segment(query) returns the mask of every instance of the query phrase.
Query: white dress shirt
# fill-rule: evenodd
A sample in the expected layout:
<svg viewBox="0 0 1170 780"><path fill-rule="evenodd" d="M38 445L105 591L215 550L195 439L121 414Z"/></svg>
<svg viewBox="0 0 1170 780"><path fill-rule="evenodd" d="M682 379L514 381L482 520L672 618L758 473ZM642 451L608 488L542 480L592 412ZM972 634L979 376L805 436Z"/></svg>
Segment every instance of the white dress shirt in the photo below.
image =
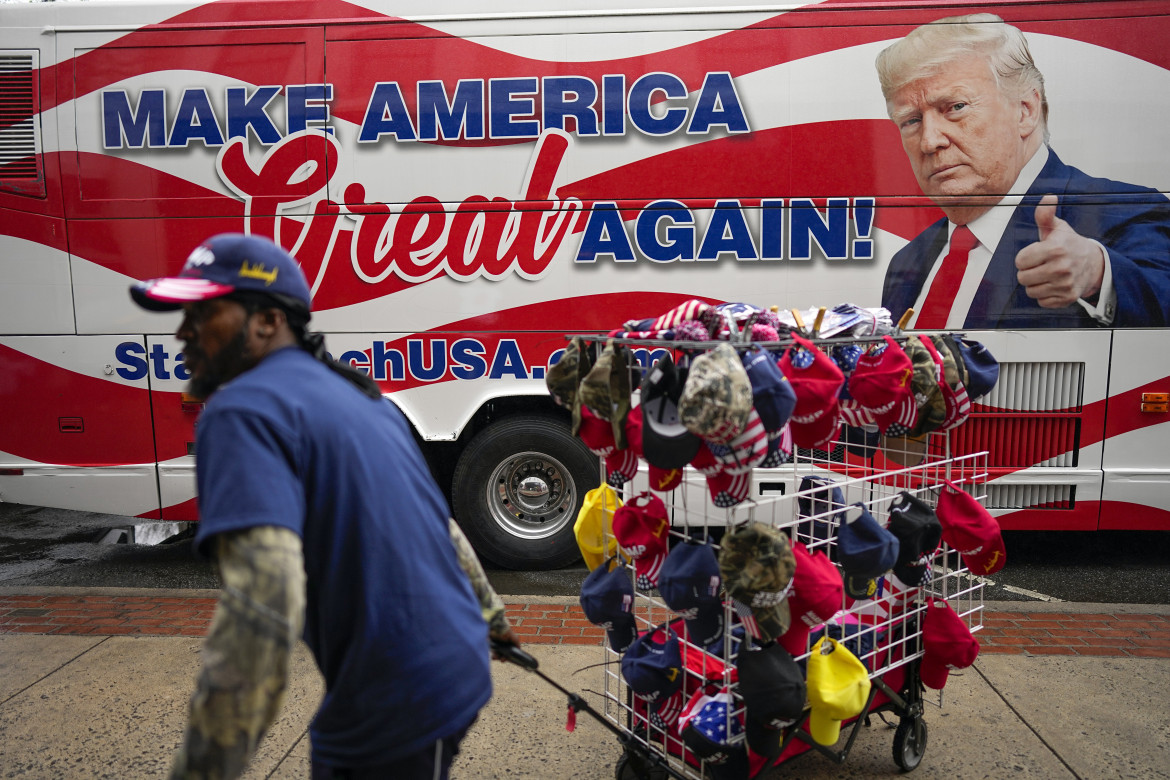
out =
<svg viewBox="0 0 1170 780"><path fill-rule="evenodd" d="M1042 145L1024 167L1004 198L986 213L969 223L968 227L978 240L978 244L969 252L966 270L946 322L946 329L955 330L963 328L968 312L993 255L1009 224L1016 208L1039 175L1047 161L1049 154L1047 145ZM1108 252L1095 240L1105 260L1104 276L1096 307L1080 298L1077 302L1096 320L1104 325L1111 325L1116 307ZM909 327L915 327L927 294L950 247L950 238L957 226L953 223L948 223L948 240L935 260L914 306L915 313ZM1028 184L1023 187L1019 186L1022 181Z"/></svg>

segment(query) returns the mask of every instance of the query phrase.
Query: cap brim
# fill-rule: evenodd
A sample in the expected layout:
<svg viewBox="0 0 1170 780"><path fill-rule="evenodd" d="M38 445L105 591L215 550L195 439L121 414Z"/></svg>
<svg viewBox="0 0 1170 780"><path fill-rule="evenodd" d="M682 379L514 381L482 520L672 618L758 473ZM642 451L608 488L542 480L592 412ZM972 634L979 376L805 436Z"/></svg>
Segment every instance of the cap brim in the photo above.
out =
<svg viewBox="0 0 1170 780"><path fill-rule="evenodd" d="M773 759L779 755L783 730L775 727L758 722L749 715L745 714L745 719L744 727L747 745L750 750L758 755Z"/></svg>
<svg viewBox="0 0 1170 780"><path fill-rule="evenodd" d="M699 606L696 617L685 620L686 634L688 641L692 644L705 649L716 642L722 639L724 631L724 611L721 603L713 603L706 606Z"/></svg>
<svg viewBox="0 0 1170 780"><path fill-rule="evenodd" d="M658 492L668 492L677 488L682 482L683 472L681 468L666 470L651 464L648 469L649 485L651 490Z"/></svg>
<svg viewBox="0 0 1170 780"><path fill-rule="evenodd" d="M664 563L667 556L666 552L654 554L645 554L635 559L634 564L636 576L636 588L643 590L649 590L657 587Z"/></svg>
<svg viewBox="0 0 1170 780"><path fill-rule="evenodd" d="M130 289L131 298L141 307L151 311L163 312L179 310L184 304L207 300L225 295L234 291L234 287L199 278L167 277L135 283Z"/></svg>
<svg viewBox="0 0 1170 780"><path fill-rule="evenodd" d="M824 713L813 707L808 718L808 730L811 737L819 744L823 746L834 745L839 740L840 734L841 721L829 717Z"/></svg>
<svg viewBox="0 0 1170 780"><path fill-rule="evenodd" d="M669 403L663 396L642 403L643 427L643 455L648 462L662 469L675 469L684 467L694 458L702 445L702 440L684 427L677 419L677 410L670 408L667 421L659 420L655 415Z"/></svg>
<svg viewBox="0 0 1170 780"><path fill-rule="evenodd" d="M844 591L846 595L855 600L869 600L875 598L877 591L877 583L875 577L846 574L843 579Z"/></svg>
<svg viewBox="0 0 1170 780"><path fill-rule="evenodd" d="M611 649L615 652L621 653L628 649L637 637L638 632L636 619L632 613L622 613L613 618L613 627L607 630L608 639Z"/></svg>
<svg viewBox="0 0 1170 780"><path fill-rule="evenodd" d="M836 439L841 422L841 418L839 409L835 403L833 408L812 422L806 423L798 423L793 419L788 420L794 444L799 447L807 449L826 449L828 445Z"/></svg>
<svg viewBox="0 0 1170 780"><path fill-rule="evenodd" d="M995 573L1002 569L1006 562L1006 549L1002 534L996 533L983 547L978 554L961 556L968 569L974 574L985 576Z"/></svg>

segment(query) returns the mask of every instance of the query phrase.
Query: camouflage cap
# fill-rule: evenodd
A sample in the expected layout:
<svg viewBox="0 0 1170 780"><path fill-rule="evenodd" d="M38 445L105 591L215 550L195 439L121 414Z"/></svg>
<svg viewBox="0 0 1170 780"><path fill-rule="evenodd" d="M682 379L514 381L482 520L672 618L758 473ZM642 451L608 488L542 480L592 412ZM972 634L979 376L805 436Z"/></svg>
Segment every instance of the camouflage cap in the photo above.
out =
<svg viewBox="0 0 1170 780"><path fill-rule="evenodd" d="M582 379L578 392L581 401L597 418L611 422L617 450L626 449L628 445L625 428L625 421L631 406L631 365L634 361L628 346L615 345L611 339L601 352L591 369Z"/></svg>
<svg viewBox="0 0 1170 780"><path fill-rule="evenodd" d="M965 388L969 381L969 377L966 365L962 358L956 338L953 334L949 333L933 337L937 348L940 352L949 352L952 360L955 364L956 373L959 381Z"/></svg>
<svg viewBox="0 0 1170 780"><path fill-rule="evenodd" d="M719 558L719 566L725 589L748 633L764 641L772 641L787 632L790 624L790 613L787 601L796 567L796 560L786 535L771 527L753 521L723 536Z"/></svg>
<svg viewBox="0 0 1170 780"><path fill-rule="evenodd" d="M945 402L940 386L942 368L935 360L933 356L916 335L910 335L904 349L913 366L911 385L918 407L918 417L914 426L907 435L912 438L918 437L936 430L944 423L946 415Z"/></svg>
<svg viewBox="0 0 1170 780"><path fill-rule="evenodd" d="M582 377L588 374L593 364L593 344L578 336L572 338L559 360L548 368L545 376L547 389L557 403L571 410L572 420L572 435L577 436L581 423L578 390Z"/></svg>
<svg viewBox="0 0 1170 780"><path fill-rule="evenodd" d="M714 349L699 356L692 363L679 403L679 416L684 426L697 436L713 443L726 444L743 432L747 424L753 401L752 390L749 378L735 349L726 341Z"/></svg>

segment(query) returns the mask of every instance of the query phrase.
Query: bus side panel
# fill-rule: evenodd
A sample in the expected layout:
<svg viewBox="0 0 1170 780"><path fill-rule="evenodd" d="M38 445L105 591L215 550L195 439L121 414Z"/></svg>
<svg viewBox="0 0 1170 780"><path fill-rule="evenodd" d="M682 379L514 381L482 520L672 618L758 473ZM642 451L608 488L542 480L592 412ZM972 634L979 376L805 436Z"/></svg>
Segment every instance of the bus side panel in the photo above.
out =
<svg viewBox="0 0 1170 780"><path fill-rule="evenodd" d="M0 334L62 334L74 332L73 294L67 250L65 243L65 223L63 219L0 209L0 220L5 226L0 238Z"/></svg>
<svg viewBox="0 0 1170 780"><path fill-rule="evenodd" d="M158 517L158 496L145 345L141 337L117 336L31 336L0 338L0 407L5 410L4 425L0 427L0 499L12 502L148 517ZM116 365L113 355L123 355L123 364Z"/></svg>
<svg viewBox="0 0 1170 780"><path fill-rule="evenodd" d="M1167 359L1166 332L1151 330L1119 330L1114 332L1114 354L1133 357L1113 361L1110 373L1110 396L1105 447L1105 464L1100 529L1170 530L1170 464L1167 457L1170 432L1170 363Z"/></svg>

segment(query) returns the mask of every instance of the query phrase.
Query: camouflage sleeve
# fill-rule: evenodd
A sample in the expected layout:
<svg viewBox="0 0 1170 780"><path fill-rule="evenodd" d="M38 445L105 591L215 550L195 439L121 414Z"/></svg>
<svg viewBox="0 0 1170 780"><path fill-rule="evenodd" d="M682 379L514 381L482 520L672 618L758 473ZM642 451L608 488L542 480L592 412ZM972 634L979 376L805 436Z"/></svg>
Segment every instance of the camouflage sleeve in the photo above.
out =
<svg viewBox="0 0 1170 780"><path fill-rule="evenodd" d="M203 667L189 705L189 717L182 745L173 759L171 780L195 778L233 779L241 774L283 704L290 654L303 626L305 603L305 577L301 540L292 530L271 526L263 526L217 536L216 543L222 589L210 630L202 649Z"/></svg>
<svg viewBox="0 0 1170 780"><path fill-rule="evenodd" d="M462 531L453 519L449 519L449 532L461 566L467 575L480 604L484 620L488 623L490 637L501 638L510 635L511 628L505 616L505 607L502 600L492 587L474 551Z"/></svg>

